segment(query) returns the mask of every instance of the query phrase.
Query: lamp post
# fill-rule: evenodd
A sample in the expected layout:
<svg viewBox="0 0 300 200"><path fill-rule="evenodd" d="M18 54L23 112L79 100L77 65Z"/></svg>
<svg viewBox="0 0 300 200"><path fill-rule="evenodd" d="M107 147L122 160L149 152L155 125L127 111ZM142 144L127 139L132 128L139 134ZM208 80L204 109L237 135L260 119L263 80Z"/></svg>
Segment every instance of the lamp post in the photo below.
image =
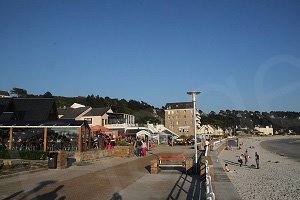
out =
<svg viewBox="0 0 300 200"><path fill-rule="evenodd" d="M194 135L195 143L194 141L195 157L195 168L196 174L198 170L197 169L198 158L197 141L197 137L196 120L196 95L200 94L200 92L196 91L191 91L187 92L187 94L192 96L193 108L193 115L194 131Z"/></svg>

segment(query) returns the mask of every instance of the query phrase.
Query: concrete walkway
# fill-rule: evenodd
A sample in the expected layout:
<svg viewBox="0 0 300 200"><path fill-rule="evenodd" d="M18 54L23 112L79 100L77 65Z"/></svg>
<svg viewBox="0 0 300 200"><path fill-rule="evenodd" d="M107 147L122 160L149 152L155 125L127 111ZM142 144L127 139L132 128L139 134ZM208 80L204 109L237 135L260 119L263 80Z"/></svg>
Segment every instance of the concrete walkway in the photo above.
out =
<svg viewBox="0 0 300 200"><path fill-rule="evenodd" d="M150 160L154 159L158 153L182 153L191 156L195 153L191 147L181 146L172 147L166 146L160 146L151 152L147 157L139 158L135 157L131 158L105 158L84 166L73 166L67 169L61 170L50 170L16 176L4 179L0 179L0 198L3 199L124 199L194 199L200 199L205 195L201 193L202 183L199 176L194 176L186 175L175 169L171 170L164 170L160 173L155 175L149 173L149 168Z"/></svg>
<svg viewBox="0 0 300 200"><path fill-rule="evenodd" d="M213 186L214 193L217 200L239 200L241 199L239 195L228 177L228 176L224 170L224 169L220 164L218 160L217 153L214 151L213 151L209 153L213 162L214 170L214 176L215 180L212 182Z"/></svg>

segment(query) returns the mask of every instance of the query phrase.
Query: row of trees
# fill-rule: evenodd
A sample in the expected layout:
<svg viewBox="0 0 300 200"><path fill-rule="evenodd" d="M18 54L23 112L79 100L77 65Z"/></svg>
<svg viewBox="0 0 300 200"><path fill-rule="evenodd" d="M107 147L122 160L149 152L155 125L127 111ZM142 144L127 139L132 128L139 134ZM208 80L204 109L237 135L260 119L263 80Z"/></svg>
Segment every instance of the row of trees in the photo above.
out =
<svg viewBox="0 0 300 200"><path fill-rule="evenodd" d="M86 97L78 96L80 97L73 97L53 96L50 91L40 95L29 94L26 89L18 88L13 88L10 92L10 94L16 97L21 98L55 98L56 100L57 107L62 107L66 106L67 107L71 106L74 102L95 108L106 107L110 107L114 112L121 113L125 113L135 115L136 123L148 123L146 122L155 123L163 123L163 112L159 109L154 107L143 101L130 100L128 101L124 99L120 99L107 97L101 97L98 95L89 95Z"/></svg>
<svg viewBox="0 0 300 200"><path fill-rule="evenodd" d="M268 112L250 111L239 111L235 110L229 111L231 110L222 111L222 109L219 113L211 112L207 114L202 113L201 118L201 124L210 124L221 127L223 129L230 127L246 128L253 129L257 126L263 127L268 126L272 126L276 131L280 131L282 129L289 130L293 130L299 133L300 129L300 112L291 112L277 111L273 111L269 113Z"/></svg>
<svg viewBox="0 0 300 200"><path fill-rule="evenodd" d="M135 115L137 123L163 123L164 117L164 108L156 108L143 101L129 100L106 97L101 97L98 95L89 95L86 97L71 97L53 96L50 91L40 95L27 94L29 93L24 89L18 88L14 88L9 92L16 97L47 98L55 98L58 107L69 106L76 102L88 106L96 108L99 107L111 107L114 112L125 113ZM201 112L201 124L210 124L221 127L223 129L237 127L253 129L255 126L259 126L263 127L272 125L275 130L286 129L291 129L296 131L300 131L300 112L295 112L273 111L269 113L265 112L254 111L226 110L220 110L219 114L213 111L208 114Z"/></svg>

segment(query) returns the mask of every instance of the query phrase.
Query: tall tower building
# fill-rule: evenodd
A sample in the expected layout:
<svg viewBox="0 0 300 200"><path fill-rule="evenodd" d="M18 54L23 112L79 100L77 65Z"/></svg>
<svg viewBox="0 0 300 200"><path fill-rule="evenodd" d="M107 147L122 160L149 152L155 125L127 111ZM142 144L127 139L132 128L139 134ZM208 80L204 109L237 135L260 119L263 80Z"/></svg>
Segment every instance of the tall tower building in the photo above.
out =
<svg viewBox="0 0 300 200"><path fill-rule="evenodd" d="M182 135L189 136L194 136L193 115L193 102L179 102L175 103L167 103L165 109L165 127L169 129L174 132L180 136Z"/></svg>

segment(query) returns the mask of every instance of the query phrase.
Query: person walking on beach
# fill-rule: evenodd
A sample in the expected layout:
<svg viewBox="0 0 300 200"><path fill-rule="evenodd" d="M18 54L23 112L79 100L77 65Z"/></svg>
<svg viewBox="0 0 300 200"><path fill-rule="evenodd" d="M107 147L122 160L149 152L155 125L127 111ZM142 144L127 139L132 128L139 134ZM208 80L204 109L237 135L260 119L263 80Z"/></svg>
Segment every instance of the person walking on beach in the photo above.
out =
<svg viewBox="0 0 300 200"><path fill-rule="evenodd" d="M257 152L255 152L255 158L257 169L259 169L259 156Z"/></svg>
<svg viewBox="0 0 300 200"><path fill-rule="evenodd" d="M247 165L248 159L249 157L247 149L246 150L244 154L245 161L245 165Z"/></svg>
<svg viewBox="0 0 300 200"><path fill-rule="evenodd" d="M243 159L244 155L242 154L241 154L238 159L239 164L240 162L240 167L241 167L243 163Z"/></svg>

